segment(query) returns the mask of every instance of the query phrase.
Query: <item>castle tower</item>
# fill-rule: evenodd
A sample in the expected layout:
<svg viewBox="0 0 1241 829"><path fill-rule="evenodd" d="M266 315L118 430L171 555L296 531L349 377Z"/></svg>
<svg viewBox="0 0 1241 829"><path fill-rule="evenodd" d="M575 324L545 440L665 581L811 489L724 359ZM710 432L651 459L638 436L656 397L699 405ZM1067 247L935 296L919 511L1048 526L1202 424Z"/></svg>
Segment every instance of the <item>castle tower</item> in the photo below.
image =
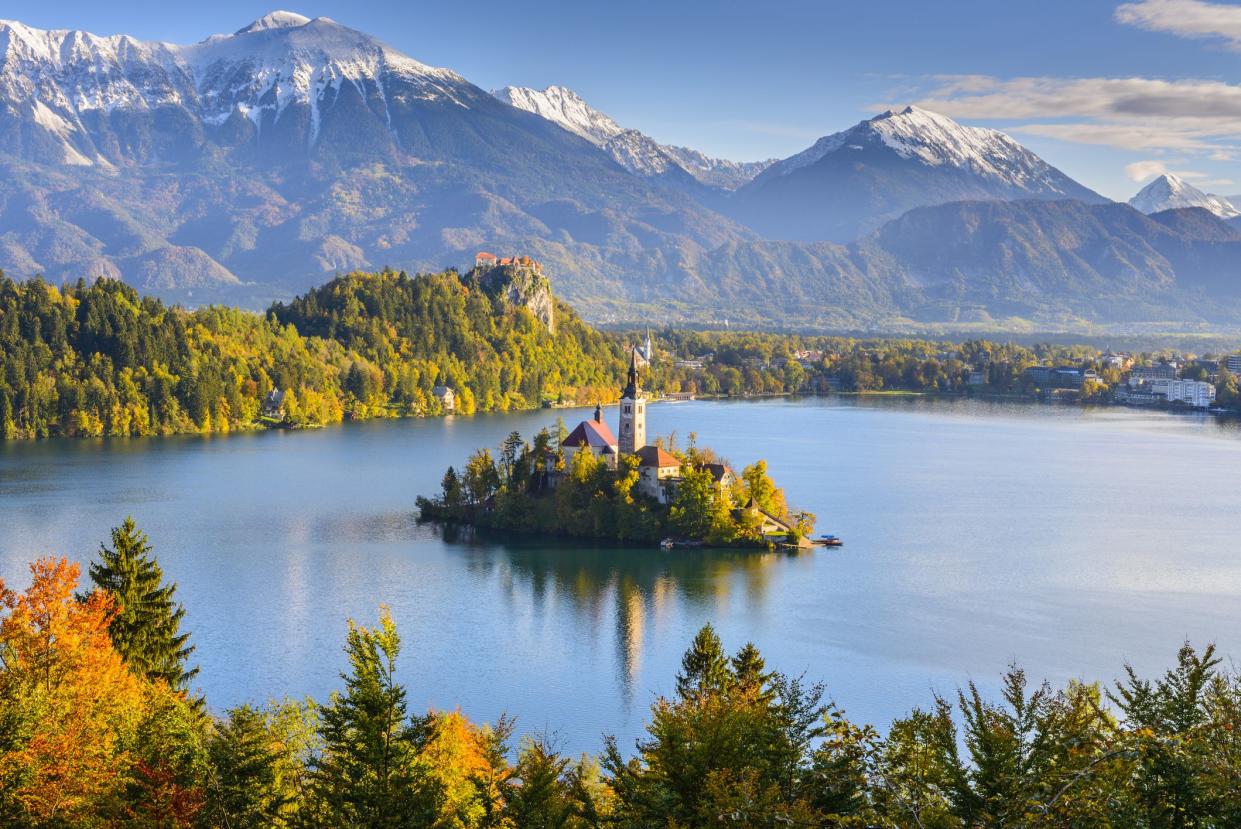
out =
<svg viewBox="0 0 1241 829"><path fill-rule="evenodd" d="M628 371L627 384L623 390L620 402L620 414L618 444L620 454L632 454L647 444L645 411L646 399L639 386L637 374L637 353L636 348L631 354L631 363Z"/></svg>

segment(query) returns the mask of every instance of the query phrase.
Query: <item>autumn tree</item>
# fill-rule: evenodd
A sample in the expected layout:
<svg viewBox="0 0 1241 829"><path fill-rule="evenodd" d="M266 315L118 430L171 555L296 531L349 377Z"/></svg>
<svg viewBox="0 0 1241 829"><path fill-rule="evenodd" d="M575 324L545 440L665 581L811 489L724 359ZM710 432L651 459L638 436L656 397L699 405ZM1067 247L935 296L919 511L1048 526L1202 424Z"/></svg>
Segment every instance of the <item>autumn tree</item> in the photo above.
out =
<svg viewBox="0 0 1241 829"><path fill-rule="evenodd" d="M129 670L108 633L118 611L112 595L97 591L80 601L74 597L80 570L76 564L49 558L31 564L32 585L22 594L15 594L0 583L0 599L6 612L0 627L0 819L6 825L55 826L88 825L107 807L116 804L137 764L132 749L144 712L144 682Z"/></svg>

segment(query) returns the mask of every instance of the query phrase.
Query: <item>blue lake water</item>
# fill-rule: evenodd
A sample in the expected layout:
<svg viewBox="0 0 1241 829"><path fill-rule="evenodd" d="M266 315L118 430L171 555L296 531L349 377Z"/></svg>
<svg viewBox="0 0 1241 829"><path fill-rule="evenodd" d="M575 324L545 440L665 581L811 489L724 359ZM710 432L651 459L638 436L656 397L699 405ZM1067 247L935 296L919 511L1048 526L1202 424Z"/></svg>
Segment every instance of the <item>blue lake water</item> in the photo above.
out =
<svg viewBox="0 0 1241 829"><path fill-rule="evenodd" d="M661 404L649 408L650 434L694 433L739 467L761 455L793 504L819 514L819 530L841 535L846 547L796 555L701 551L673 553L492 537L484 541L451 541L413 519L414 497L435 490L445 467L516 429L529 436L558 413L541 412L347 425L323 430L183 438L0 443L0 578L24 588L27 560L59 554L84 563L127 513L149 533L166 573L177 581L202 670L198 680L213 709L282 696L324 696L338 685L346 618L372 622L380 602L389 605L405 640L399 669L413 708L458 706L479 721L514 713L520 730L553 732L568 751L598 750L605 731L631 745L655 695L671 689L681 653L698 627L710 620L731 649L753 639L774 668L822 680L851 717L880 725L972 679L991 691L1008 663L1018 661L1037 679L1113 679L1127 660L1145 672L1163 670L1185 638L1241 657L1241 431L1232 423L1152 412L922 400L827 399ZM570 425L588 412L562 412Z"/></svg>

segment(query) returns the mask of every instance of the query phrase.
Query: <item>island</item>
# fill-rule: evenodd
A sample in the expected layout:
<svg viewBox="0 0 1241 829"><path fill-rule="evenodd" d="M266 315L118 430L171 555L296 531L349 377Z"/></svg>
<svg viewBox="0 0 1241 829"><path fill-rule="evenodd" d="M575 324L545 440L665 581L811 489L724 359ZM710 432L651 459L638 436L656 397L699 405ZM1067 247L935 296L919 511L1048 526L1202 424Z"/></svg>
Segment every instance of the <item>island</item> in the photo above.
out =
<svg viewBox="0 0 1241 829"><path fill-rule="evenodd" d="M649 401L639 382L640 366L649 365L650 351L632 347L626 384L619 397L618 438L604 419L602 406L570 431L560 420L555 433L544 427L529 443L515 430L504 441L496 458L488 448L480 448L470 457L461 472L450 466L444 475L438 496L417 498L420 518L518 532L624 542L660 542L665 546L702 546L808 547L816 517L807 511L790 511L783 491L774 483L763 460L755 461L736 476L729 463L698 443L696 434L691 432L687 448L680 450L672 438L648 442L646 418Z"/></svg>

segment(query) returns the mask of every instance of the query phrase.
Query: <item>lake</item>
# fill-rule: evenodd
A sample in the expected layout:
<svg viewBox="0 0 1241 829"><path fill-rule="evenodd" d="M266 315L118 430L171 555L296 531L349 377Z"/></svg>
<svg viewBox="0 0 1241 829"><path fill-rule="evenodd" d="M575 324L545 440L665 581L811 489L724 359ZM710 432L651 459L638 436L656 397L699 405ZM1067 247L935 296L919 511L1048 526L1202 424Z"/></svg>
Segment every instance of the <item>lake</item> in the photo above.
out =
<svg viewBox="0 0 1241 829"><path fill-rule="evenodd" d="M657 693L670 691L682 652L703 622L713 623L731 650L753 639L771 667L821 680L851 718L880 725L971 680L993 692L1006 665L1016 660L1035 678L1113 679L1127 660L1143 672L1163 671L1185 639L1241 657L1241 435L1235 423L1153 412L900 398L824 399L659 404L649 408L650 434L697 435L739 468L761 455L793 504L818 514L820 531L841 535L846 547L798 554L622 549L499 537L461 541L414 521L414 497L435 492L444 469L516 429L527 435L555 421L556 411L355 424L321 430L181 438L0 443L0 577L24 589L29 559L55 553L84 563L128 513L148 532L167 575L177 581L201 669L199 683L213 709L307 693L321 699L340 684L346 619L373 622L380 602L389 605L404 638L399 671L413 709L459 706L477 721L516 714L519 731L553 733L567 751L598 751L605 731L631 746ZM589 414L585 409L561 413L570 425Z"/></svg>

